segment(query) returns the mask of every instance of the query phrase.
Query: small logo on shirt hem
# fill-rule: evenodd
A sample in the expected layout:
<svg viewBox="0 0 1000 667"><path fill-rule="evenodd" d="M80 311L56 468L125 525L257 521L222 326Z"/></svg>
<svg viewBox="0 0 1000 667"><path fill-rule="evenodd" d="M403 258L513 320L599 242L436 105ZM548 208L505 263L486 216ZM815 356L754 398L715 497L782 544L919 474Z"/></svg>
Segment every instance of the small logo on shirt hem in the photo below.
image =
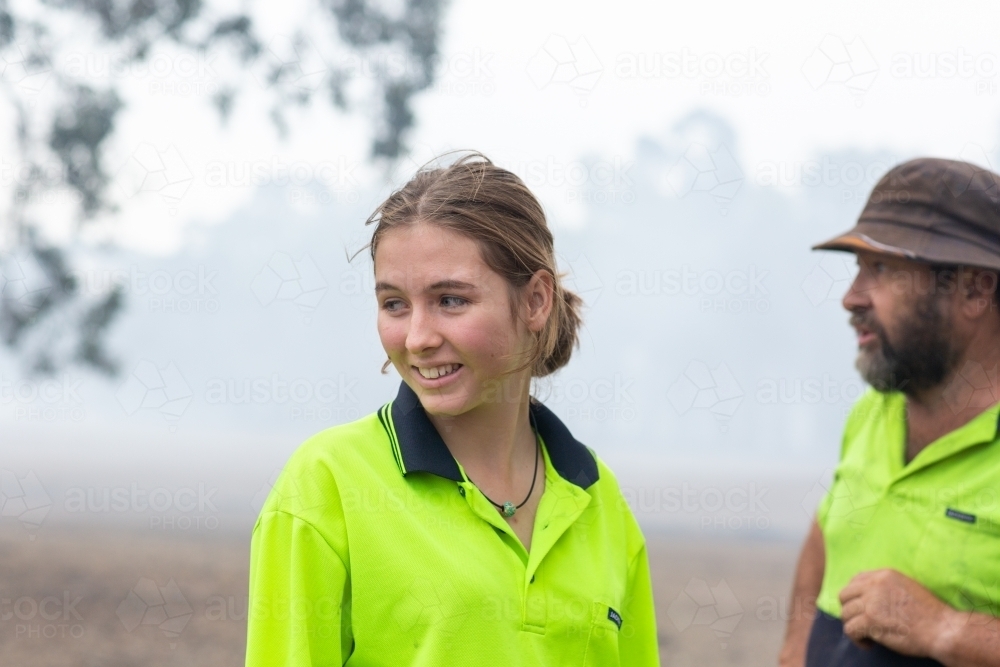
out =
<svg viewBox="0 0 1000 667"><path fill-rule="evenodd" d="M971 514L964 513L954 509L948 508L945 513L947 517L969 523L976 523L976 516Z"/></svg>
<svg viewBox="0 0 1000 667"><path fill-rule="evenodd" d="M613 622L618 628L620 631L622 624L622 619L619 613L612 608L609 607L607 618Z"/></svg>

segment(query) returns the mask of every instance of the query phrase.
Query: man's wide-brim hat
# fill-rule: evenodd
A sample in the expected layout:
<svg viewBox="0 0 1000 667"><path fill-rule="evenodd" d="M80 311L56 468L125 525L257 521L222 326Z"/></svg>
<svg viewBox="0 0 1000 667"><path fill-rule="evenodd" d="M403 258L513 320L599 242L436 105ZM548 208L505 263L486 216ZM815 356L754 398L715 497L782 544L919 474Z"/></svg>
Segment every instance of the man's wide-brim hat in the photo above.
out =
<svg viewBox="0 0 1000 667"><path fill-rule="evenodd" d="M978 267L1000 270L1000 175L971 163L933 158L918 158L893 167L876 185L854 228L813 248L856 252L866 251L899 256L926 263Z"/></svg>

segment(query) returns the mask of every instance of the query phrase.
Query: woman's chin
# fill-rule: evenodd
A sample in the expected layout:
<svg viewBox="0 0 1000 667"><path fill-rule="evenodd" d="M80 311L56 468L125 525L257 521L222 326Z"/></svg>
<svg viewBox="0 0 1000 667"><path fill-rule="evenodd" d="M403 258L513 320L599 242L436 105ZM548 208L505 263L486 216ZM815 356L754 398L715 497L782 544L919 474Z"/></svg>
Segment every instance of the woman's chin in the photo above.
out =
<svg viewBox="0 0 1000 667"><path fill-rule="evenodd" d="M419 396L421 404L427 414L434 416L439 417L455 417L469 411L469 401L463 396L445 396L430 394L432 395Z"/></svg>

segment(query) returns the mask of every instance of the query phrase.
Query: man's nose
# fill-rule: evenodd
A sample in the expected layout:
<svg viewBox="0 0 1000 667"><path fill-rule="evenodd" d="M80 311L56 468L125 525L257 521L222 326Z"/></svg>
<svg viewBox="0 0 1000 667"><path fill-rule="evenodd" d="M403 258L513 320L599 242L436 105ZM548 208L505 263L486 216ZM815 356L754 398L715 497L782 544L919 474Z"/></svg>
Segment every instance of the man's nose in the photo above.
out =
<svg viewBox="0 0 1000 667"><path fill-rule="evenodd" d="M870 273L862 267L858 272L842 300L842 304L845 309L852 312L861 309L865 309L871 307L870 291L872 287Z"/></svg>

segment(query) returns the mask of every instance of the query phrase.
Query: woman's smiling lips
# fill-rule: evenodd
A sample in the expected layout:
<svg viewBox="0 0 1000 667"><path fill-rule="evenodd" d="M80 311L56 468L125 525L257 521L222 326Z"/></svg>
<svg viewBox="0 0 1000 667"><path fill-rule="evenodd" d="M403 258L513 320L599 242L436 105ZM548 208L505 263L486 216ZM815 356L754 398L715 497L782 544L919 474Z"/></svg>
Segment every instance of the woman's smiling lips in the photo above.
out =
<svg viewBox="0 0 1000 667"><path fill-rule="evenodd" d="M427 388L439 388L454 381L460 370L465 366L455 363L449 363L433 366L411 366L418 381L421 385Z"/></svg>

